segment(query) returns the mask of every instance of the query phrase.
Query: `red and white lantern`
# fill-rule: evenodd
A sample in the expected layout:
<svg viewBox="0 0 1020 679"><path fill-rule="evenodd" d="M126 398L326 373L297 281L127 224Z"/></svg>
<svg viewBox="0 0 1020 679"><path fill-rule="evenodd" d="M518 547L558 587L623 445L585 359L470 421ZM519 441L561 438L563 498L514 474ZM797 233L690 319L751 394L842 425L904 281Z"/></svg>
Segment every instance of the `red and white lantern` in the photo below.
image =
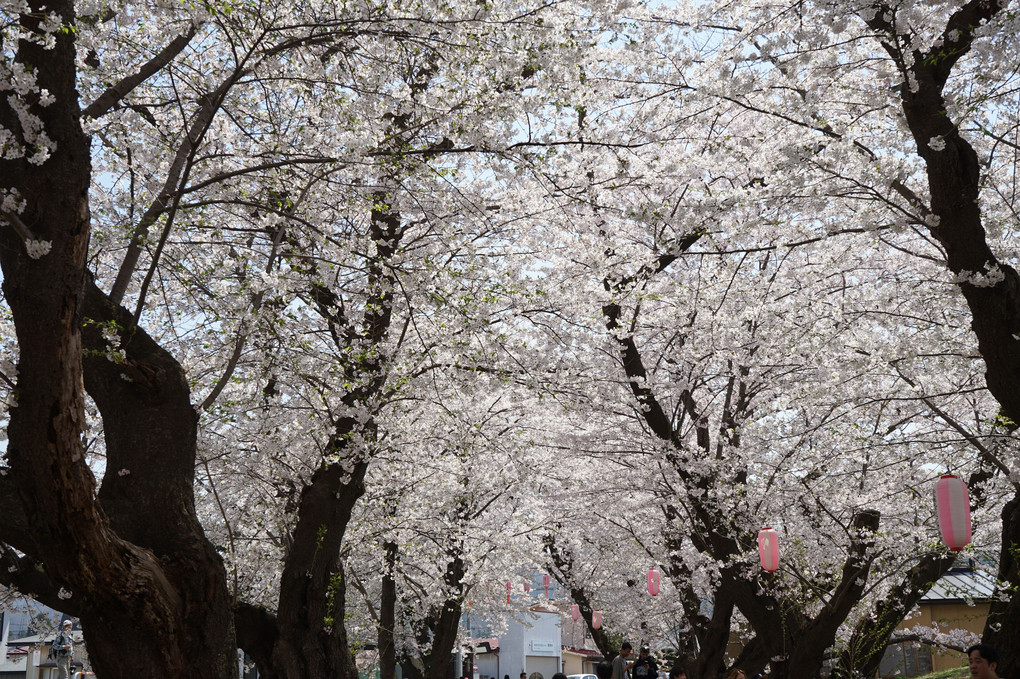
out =
<svg viewBox="0 0 1020 679"><path fill-rule="evenodd" d="M545 591L545 596L548 600L549 596L549 591L548 593L550 582L550 576L547 574L543 574L543 584Z"/></svg>
<svg viewBox="0 0 1020 679"><path fill-rule="evenodd" d="M971 522L968 490L966 484L955 475L942 475L936 486L935 496L941 536L942 540L951 551L961 551L971 540Z"/></svg>
<svg viewBox="0 0 1020 679"><path fill-rule="evenodd" d="M649 568L647 581L649 594L654 597L657 596L660 590L661 578L660 572L655 567Z"/></svg>
<svg viewBox="0 0 1020 679"><path fill-rule="evenodd" d="M757 538L761 565L764 570L768 572L773 572L778 569L779 561L779 545L777 532L771 527L764 527L758 534Z"/></svg>
<svg viewBox="0 0 1020 679"><path fill-rule="evenodd" d="M571 605L571 616L572 620L576 622L579 617L579 607L576 603Z"/></svg>
<svg viewBox="0 0 1020 679"><path fill-rule="evenodd" d="M530 585L529 581L525 580L523 583L523 588L525 593L529 593L530 591Z"/></svg>
<svg viewBox="0 0 1020 679"><path fill-rule="evenodd" d="M507 595L506 596L507 604L509 604L511 599L512 583L508 580L506 584Z"/></svg>
<svg viewBox="0 0 1020 679"><path fill-rule="evenodd" d="M602 628L602 611L598 610L594 610L592 617L592 629L596 630Z"/></svg>

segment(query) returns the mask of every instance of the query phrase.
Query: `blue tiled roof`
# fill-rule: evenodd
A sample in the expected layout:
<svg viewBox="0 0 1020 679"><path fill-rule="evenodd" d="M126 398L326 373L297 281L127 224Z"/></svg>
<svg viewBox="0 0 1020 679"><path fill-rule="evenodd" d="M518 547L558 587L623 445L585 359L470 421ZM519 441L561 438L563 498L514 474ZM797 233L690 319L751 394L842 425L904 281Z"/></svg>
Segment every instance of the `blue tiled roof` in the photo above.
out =
<svg viewBox="0 0 1020 679"><path fill-rule="evenodd" d="M922 601L930 603L942 601L958 601L974 600L985 601L994 597L995 579L993 573L968 567L953 567L942 576L926 594L922 597Z"/></svg>

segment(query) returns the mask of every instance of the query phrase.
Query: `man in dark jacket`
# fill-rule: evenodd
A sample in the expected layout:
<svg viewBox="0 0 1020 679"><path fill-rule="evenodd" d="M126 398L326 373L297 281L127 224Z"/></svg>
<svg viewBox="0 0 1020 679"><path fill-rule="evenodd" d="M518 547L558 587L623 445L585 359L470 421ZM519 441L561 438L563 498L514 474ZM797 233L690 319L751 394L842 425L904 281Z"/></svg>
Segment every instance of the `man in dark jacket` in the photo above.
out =
<svg viewBox="0 0 1020 679"><path fill-rule="evenodd" d="M650 655L650 649L647 647L641 647L638 659L634 661L631 671L631 675L632 679L658 679L658 667L654 660Z"/></svg>

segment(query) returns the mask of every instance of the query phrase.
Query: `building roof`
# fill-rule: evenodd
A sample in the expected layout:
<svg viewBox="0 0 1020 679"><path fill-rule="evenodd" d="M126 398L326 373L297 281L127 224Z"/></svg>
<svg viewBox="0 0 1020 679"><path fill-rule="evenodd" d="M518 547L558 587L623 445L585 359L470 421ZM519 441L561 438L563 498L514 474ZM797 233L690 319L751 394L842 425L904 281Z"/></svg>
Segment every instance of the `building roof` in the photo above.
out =
<svg viewBox="0 0 1020 679"><path fill-rule="evenodd" d="M471 645L476 648L483 647L485 652L491 653L492 652L498 652L499 648L499 638L485 638L483 639L476 639L471 642Z"/></svg>
<svg viewBox="0 0 1020 679"><path fill-rule="evenodd" d="M589 649L568 647L564 646L562 650L565 652L574 654L589 658L601 658L602 656L601 652L597 650Z"/></svg>
<svg viewBox="0 0 1020 679"><path fill-rule="evenodd" d="M929 603L941 603L971 601L986 601L992 599L995 593L995 577L988 572L976 569L970 566L954 566L945 573L922 598L922 602Z"/></svg>
<svg viewBox="0 0 1020 679"><path fill-rule="evenodd" d="M8 640L8 646L25 646L39 644L48 644L57 636L57 632L55 631L48 634L39 634ZM82 643L83 637L81 630L72 630L71 636L74 643Z"/></svg>

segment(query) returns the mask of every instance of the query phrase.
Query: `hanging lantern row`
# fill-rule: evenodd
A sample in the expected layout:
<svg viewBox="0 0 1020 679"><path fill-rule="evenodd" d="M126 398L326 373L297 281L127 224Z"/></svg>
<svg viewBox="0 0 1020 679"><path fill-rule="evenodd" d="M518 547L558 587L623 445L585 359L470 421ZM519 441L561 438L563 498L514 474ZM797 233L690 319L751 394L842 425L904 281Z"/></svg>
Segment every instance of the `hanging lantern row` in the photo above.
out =
<svg viewBox="0 0 1020 679"><path fill-rule="evenodd" d="M661 578L660 572L655 567L649 569L647 581L649 594L654 597L660 592Z"/></svg>
<svg viewBox="0 0 1020 679"><path fill-rule="evenodd" d="M962 551L972 538L972 527L969 502L969 494L966 484L955 475L948 474L941 476L935 487L935 501L939 522L940 535L943 542L951 551ZM772 527L764 527L758 534L758 545L761 565L764 570L772 572L778 569L779 557L778 535ZM652 592L652 572L649 570L649 591Z"/></svg>
<svg viewBox="0 0 1020 679"><path fill-rule="evenodd" d="M761 567L768 572L773 572L778 569L779 559L779 552L778 533L771 527L764 527L758 534L758 539L757 537Z"/></svg>
<svg viewBox="0 0 1020 679"><path fill-rule="evenodd" d="M549 588L551 581L550 576L546 573L542 577L544 592L547 599L549 598ZM506 581L507 597L507 603L509 604L511 599L512 587L512 581ZM525 579L522 584L523 590L526 593L530 593L531 585L530 580Z"/></svg>
<svg viewBox="0 0 1020 679"><path fill-rule="evenodd" d="M942 540L951 551L960 551L971 541L972 533L968 490L965 483L954 475L948 474L941 477L935 488L935 498ZM759 531L757 538L761 567L768 572L775 572L779 565L779 537L774 528L767 526ZM647 582L649 594L656 597L659 593L661 586L661 575L657 568L653 567L648 570ZM600 629L602 625L602 611L596 609L592 616L592 629ZM576 622L579 617L579 607L576 603L571 605L571 618ZM543 584L548 598L549 575L543 574ZM510 581L507 585L509 602ZM525 582L525 591L529 590Z"/></svg>
<svg viewBox="0 0 1020 679"><path fill-rule="evenodd" d="M941 538L945 545L952 551L961 551L971 541L971 522L968 490L966 484L954 474L942 475L936 485L935 492L935 502L937 509Z"/></svg>

